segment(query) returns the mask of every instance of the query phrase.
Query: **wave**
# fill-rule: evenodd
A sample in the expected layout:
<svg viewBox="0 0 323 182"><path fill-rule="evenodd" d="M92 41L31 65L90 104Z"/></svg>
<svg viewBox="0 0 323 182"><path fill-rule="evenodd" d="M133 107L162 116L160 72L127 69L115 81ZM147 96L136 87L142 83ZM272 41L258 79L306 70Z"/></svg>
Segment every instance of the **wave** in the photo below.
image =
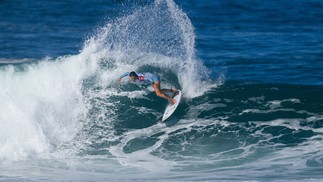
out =
<svg viewBox="0 0 323 182"><path fill-rule="evenodd" d="M1 147L0 160L19 160L42 153L50 153L69 143L84 139L91 134L84 132L88 129L93 130L104 122L113 122L118 119L120 111L118 105L124 97L140 99L144 93L140 91L136 92L134 86L118 85L114 82L118 75L126 71L137 70L157 72L162 78L163 86L173 86L182 89L186 98L193 98L202 95L211 88L217 86L219 82L211 81L207 68L195 56L194 42L195 37L192 24L186 14L171 0L156 1L143 7L139 7L128 15L107 23L96 30L95 34L86 41L83 48L78 55L68 55L55 58L46 58L36 61L18 60L2 61L3 65L0 69L0 94L2 114L0 120L1 126L0 143ZM14 62L22 63L18 65L7 65ZM106 126L111 127L112 123Z"/></svg>
<svg viewBox="0 0 323 182"><path fill-rule="evenodd" d="M61 57L54 61L44 60L36 64L28 64L17 66L6 66L0 68L1 89L0 93L1 109L2 113L0 117L1 127L1 160L5 159L16 160L45 152L50 152L63 143L72 139L81 126L79 122L86 111L85 104L83 98L81 81L86 74L87 66L81 65L77 62L78 56L70 57Z"/></svg>
<svg viewBox="0 0 323 182"><path fill-rule="evenodd" d="M26 58L22 59L14 59L0 58L0 67L1 65L16 64L26 63L30 62L35 61L34 59L30 59Z"/></svg>
<svg viewBox="0 0 323 182"><path fill-rule="evenodd" d="M174 74L187 98L191 98L199 96L211 88L216 86L220 83L211 80L209 77L209 72L202 62L197 60L195 54L195 36L191 22L187 16L173 1L168 0L166 1L157 1L151 4L137 9L128 16L117 19L114 22L108 23L97 31L96 35L88 39L82 53L96 56L95 60L101 60L100 63L106 65L103 71L106 72L101 76L103 85L111 84L114 80L109 78L116 78L112 75L119 75L126 71L139 70L157 71L172 84L177 84L167 78L167 75Z"/></svg>
<svg viewBox="0 0 323 182"><path fill-rule="evenodd" d="M258 84L224 81L222 77L211 81L208 69L196 58L194 46L195 36L192 25L186 14L171 0L158 0L143 7L139 7L129 14L107 23L98 29L84 44L83 48L78 55L67 55L56 58L49 58L16 65L1 65L0 70L0 120L0 163L4 164L2 168L10 167L5 161L18 161L24 168L40 170L30 174L38 174L42 172L39 166L58 169L64 173L68 170L77 176L86 174L86 180L94 175L104 179L108 176L119 179L145 179L202 180L263 179L278 171L277 176L301 176L303 170L311 168L310 172L321 175L322 157L322 124L323 114L321 110L322 102L322 87L278 84ZM184 98L170 120L165 123L159 123L167 102L163 99L156 97L154 93L147 94L134 84L115 83L115 80L121 73L132 70L157 72L162 77L162 87L174 86L183 90ZM19 170L11 170L20 177Z"/></svg>

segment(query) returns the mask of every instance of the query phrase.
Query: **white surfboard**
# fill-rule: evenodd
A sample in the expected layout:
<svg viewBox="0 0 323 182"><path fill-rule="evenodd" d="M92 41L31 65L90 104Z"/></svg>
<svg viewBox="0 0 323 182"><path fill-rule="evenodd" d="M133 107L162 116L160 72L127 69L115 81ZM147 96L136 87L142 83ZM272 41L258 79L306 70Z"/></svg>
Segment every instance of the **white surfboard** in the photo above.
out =
<svg viewBox="0 0 323 182"><path fill-rule="evenodd" d="M174 98L176 101L176 103L170 106L170 105L167 106L164 113L162 120L163 121L164 121L172 115L178 106L178 105L180 101L181 97L182 94L180 90L178 90L177 89L178 93Z"/></svg>

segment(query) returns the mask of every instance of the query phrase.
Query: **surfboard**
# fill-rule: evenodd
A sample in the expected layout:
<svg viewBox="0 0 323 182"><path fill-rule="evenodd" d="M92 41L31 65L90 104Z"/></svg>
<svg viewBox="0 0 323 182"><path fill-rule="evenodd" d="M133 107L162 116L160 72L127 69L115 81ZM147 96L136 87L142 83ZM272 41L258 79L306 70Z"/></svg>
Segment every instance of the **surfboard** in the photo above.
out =
<svg viewBox="0 0 323 182"><path fill-rule="evenodd" d="M180 102L181 96L182 94L180 90L177 90L178 92L179 93L172 98L176 100L176 103L172 105L168 105L166 108L162 118L162 122L169 118L174 112L178 106L179 102Z"/></svg>

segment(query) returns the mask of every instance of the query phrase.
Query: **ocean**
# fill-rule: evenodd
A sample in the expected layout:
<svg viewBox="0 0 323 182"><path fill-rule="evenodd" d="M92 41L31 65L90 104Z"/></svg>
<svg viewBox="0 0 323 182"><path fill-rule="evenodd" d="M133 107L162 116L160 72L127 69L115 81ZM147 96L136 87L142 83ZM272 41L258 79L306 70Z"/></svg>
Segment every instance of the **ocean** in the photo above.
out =
<svg viewBox="0 0 323 182"><path fill-rule="evenodd" d="M266 1L248 0L145 0L39 1L0 0L0 181L323 181L323 0L272 0ZM150 93L146 93L142 88L125 78L120 83L115 80L124 72L132 71L151 72L160 75L162 88L174 87L183 91L183 97L175 113L165 122L160 122L168 101L157 96L149 85Z"/></svg>

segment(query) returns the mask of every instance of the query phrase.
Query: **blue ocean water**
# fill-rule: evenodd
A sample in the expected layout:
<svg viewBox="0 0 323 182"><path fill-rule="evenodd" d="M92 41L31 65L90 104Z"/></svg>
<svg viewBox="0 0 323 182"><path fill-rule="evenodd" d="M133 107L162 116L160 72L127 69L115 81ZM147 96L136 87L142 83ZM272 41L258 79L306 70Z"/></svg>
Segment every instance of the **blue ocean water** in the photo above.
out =
<svg viewBox="0 0 323 182"><path fill-rule="evenodd" d="M0 181L131 181L135 180L164 181L321 181L323 166L323 129L323 2L319 0L286 0L282 1L232 0L227 1L213 0L130 0L56 1L37 1L1 0L0 8ZM124 72L133 70L157 72L162 80L162 88L173 86L183 91L183 98L177 110L166 123L160 121L167 102L152 93L148 94L136 85L126 82L116 83L115 79Z"/></svg>

